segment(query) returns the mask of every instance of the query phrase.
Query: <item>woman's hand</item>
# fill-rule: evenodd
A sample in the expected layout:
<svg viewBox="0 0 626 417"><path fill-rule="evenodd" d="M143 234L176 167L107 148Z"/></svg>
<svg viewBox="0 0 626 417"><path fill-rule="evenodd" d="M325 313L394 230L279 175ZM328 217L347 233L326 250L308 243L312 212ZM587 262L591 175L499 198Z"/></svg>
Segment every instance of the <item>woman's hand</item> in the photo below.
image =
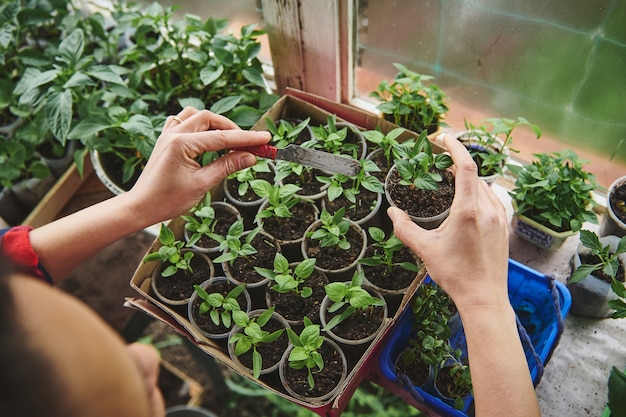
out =
<svg viewBox="0 0 626 417"><path fill-rule="evenodd" d="M133 196L135 205L142 215L150 216L156 222L177 216L186 212L205 196L206 192L221 183L227 175L255 164L256 156L246 152L229 152L203 168L197 161L198 157L209 151L227 150L235 147L264 144L272 138L268 132L243 131L233 122L225 117L206 110L200 111L188 106L176 116L171 116L166 120L162 133L158 139L152 154L139 179L129 194Z"/></svg>
<svg viewBox="0 0 626 417"><path fill-rule="evenodd" d="M422 259L431 278L451 296L459 308L477 306L487 303L508 302L507 280L508 256L508 229L505 210L501 202L486 183L478 178L476 165L465 148L459 141L448 135L443 141L455 164L455 195L448 218L435 230L426 230L413 223L406 213L394 207L389 209L388 213L393 222L395 234Z"/></svg>

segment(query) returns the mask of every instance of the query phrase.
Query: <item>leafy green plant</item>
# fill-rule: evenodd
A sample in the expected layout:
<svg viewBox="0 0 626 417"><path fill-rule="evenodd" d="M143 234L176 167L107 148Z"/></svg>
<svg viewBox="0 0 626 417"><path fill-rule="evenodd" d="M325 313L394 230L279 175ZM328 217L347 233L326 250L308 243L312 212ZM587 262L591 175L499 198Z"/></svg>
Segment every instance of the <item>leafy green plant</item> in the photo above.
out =
<svg viewBox="0 0 626 417"><path fill-rule="evenodd" d="M626 302L623 301L626 297L626 290L623 283L616 278L618 273L620 262L618 256L626 252L626 235L619 240L617 247L614 251L609 244L603 245L598 236L592 231L591 230L580 230L580 241L583 246L591 250L591 254L597 262L593 264L581 264L572 274L569 283L575 283L581 281L589 275L596 273L601 273L611 280L611 290L620 298L607 302L614 311L611 315L612 318L621 318L626 317ZM626 264L621 266L626 269Z"/></svg>
<svg viewBox="0 0 626 417"><path fill-rule="evenodd" d="M273 265L273 270L255 266L255 270L262 276L270 280L274 283L271 288L274 291L281 293L293 292L300 295L303 299L311 296L313 291L310 287L303 287L305 280L311 276L315 269L314 267L316 260L315 258L308 258L299 263L292 269L287 258L280 253L276 253Z"/></svg>
<svg viewBox="0 0 626 417"><path fill-rule="evenodd" d="M256 216L256 220L259 221L264 218L275 217L283 218L292 217L291 209L302 200L295 195L302 188L294 184L276 185L271 185L268 181L260 179L250 180L250 185L255 193L261 198L267 198L268 202L264 209L259 211Z"/></svg>
<svg viewBox="0 0 626 417"><path fill-rule="evenodd" d="M242 310L236 298L245 290L245 284L240 284L228 292L225 296L220 293L208 293L205 289L198 285L193 286L199 297L202 301L199 306L199 314L204 314L209 313L212 322L216 325L223 324L225 328L230 328L232 321L232 312Z"/></svg>
<svg viewBox="0 0 626 417"><path fill-rule="evenodd" d="M92 95L98 97L104 94L104 83L125 86L124 80L120 76L123 70L113 65L99 65L94 62L94 58L85 53L85 36L82 29L75 29L61 41L54 59L55 64L41 70L34 67L28 67L17 84L13 93L19 96L18 105L24 114L35 115L40 112L45 116L46 125L50 131L59 142L64 145L66 141L79 106Z"/></svg>
<svg viewBox="0 0 626 417"><path fill-rule="evenodd" d="M262 328L271 320L274 309L272 308L266 310L257 317L251 317L242 310L236 310L232 312L233 322L243 330L232 335L229 339L229 343L234 345L234 351L236 356L240 356L252 349L253 375L255 379L259 378L262 367L262 357L257 348L262 343L268 344L273 342L281 336L285 329L280 329L270 333Z"/></svg>
<svg viewBox="0 0 626 417"><path fill-rule="evenodd" d="M359 144L348 141L350 137L348 134L350 128L346 126L340 129L337 128L336 115L329 115L327 118L327 124L324 126L313 126L312 129L314 136L318 143L319 147L328 153L349 155L356 159L358 159Z"/></svg>
<svg viewBox="0 0 626 417"><path fill-rule="evenodd" d="M615 416L626 415L626 400L623 394L626 390L626 373L613 366L610 373L608 381L608 407L611 413L610 416Z"/></svg>
<svg viewBox="0 0 626 417"><path fill-rule="evenodd" d="M339 282L328 283L325 287L325 292L329 299L333 302L328 309L328 313L335 313L345 307L341 314L333 316L322 330L327 331L332 329L359 310L362 311L377 306L385 306L384 299L372 296L367 290L362 287L364 279L364 272L361 270L355 272L349 283Z"/></svg>
<svg viewBox="0 0 626 417"><path fill-rule="evenodd" d="M477 163L479 170L479 175L484 176L491 175L495 173L503 175L502 169L508 157L506 151L515 152L519 152L511 147L513 130L519 126L527 126L531 128L535 134L537 139L542 135L541 131L536 125L532 124L526 119L520 116L516 119L502 118L489 118L485 120L478 126L464 120L466 131L461 137L472 141L466 145L473 158Z"/></svg>
<svg viewBox="0 0 626 417"><path fill-rule="evenodd" d="M566 150L559 152L534 154L534 158L531 164L520 166L510 164L506 166L517 176L513 189L509 193L517 207L515 214L528 217L547 227L559 232L570 230L576 232L580 230L584 222L598 223L597 217L592 208L597 205L592 196L592 192L599 187L593 174L583 169L583 164L587 162L582 160L571 150Z"/></svg>
<svg viewBox="0 0 626 417"><path fill-rule="evenodd" d="M454 399L454 408L461 410L463 409L465 405L463 399L466 396L471 393L472 387L472 383L469 366L456 359L436 372L439 374L435 377L440 378L442 372L447 373L446 377L449 377L449 383L446 384L446 397Z"/></svg>
<svg viewBox="0 0 626 417"><path fill-rule="evenodd" d="M41 160L35 157L32 148L21 142L9 140L0 135L0 186L10 188L20 179L33 178L45 178L50 172L49 170Z"/></svg>
<svg viewBox="0 0 626 417"><path fill-rule="evenodd" d="M370 257L364 258L359 260L360 264L368 266L385 266L388 272L392 273L393 267L397 265L406 270L414 272L418 272L419 268L415 263L409 262L402 262L398 263L394 262L394 255L405 248L405 244L392 233L387 238L383 230L377 227L371 227L367 229L370 236L374 242L373 244L378 250Z"/></svg>
<svg viewBox="0 0 626 417"><path fill-rule="evenodd" d="M363 134L366 140L382 151L388 166L391 166L393 161L393 149L400 143L398 139L407 129L400 127L393 129L386 134L385 134L378 130L372 130L364 131Z"/></svg>
<svg viewBox="0 0 626 417"><path fill-rule="evenodd" d="M228 262L232 265L235 259L248 256L257 253L257 250L253 247L251 243L256 236L261 230L260 226L248 232L245 231L243 219L240 219L231 225L225 237L220 236L216 234L209 234L212 238L219 242L218 250L223 253L212 261L216 263Z"/></svg>
<svg viewBox="0 0 626 417"><path fill-rule="evenodd" d="M265 119L268 129L273 135L272 141L274 145L279 148L283 148L288 145L293 143L300 133L309 125L310 117L306 118L296 125L293 125L289 120L282 119L275 123L271 119L266 117Z"/></svg>
<svg viewBox="0 0 626 417"><path fill-rule="evenodd" d="M426 84L434 78L428 75L419 74L398 63L393 63L394 67L399 71L392 82L385 80L381 81L376 90L369 94L382 102L376 107L384 114L386 119L391 121L397 125L418 133L426 129L430 133L436 130L436 126L445 126L442 120L448 109L446 102L447 97L440 87L434 84Z"/></svg>
<svg viewBox="0 0 626 417"><path fill-rule="evenodd" d="M177 273L179 270L192 273L191 262L194 256L194 252L190 251L183 251L185 244L184 242L176 239L172 230L162 222L158 238L162 245L158 251L150 253L143 258L143 262L158 261L166 263L166 267L162 270L161 275L164 277L169 277Z"/></svg>
<svg viewBox="0 0 626 417"><path fill-rule="evenodd" d="M304 327L300 334L295 333L291 328L287 328L287 333L290 341L293 347L288 357L289 366L298 370L306 367L308 372L307 380L311 389L315 386L312 370L316 368L320 372L324 367L324 360L319 350L323 343L325 338L321 334L320 329L320 325L312 323L308 317L304 317Z"/></svg>
<svg viewBox="0 0 626 417"><path fill-rule="evenodd" d="M344 218L345 214L345 207L342 207L333 214L331 214L326 210L322 210L320 217L320 227L313 231L308 233L307 236L312 239L319 240L321 247L337 246L345 250L350 248L350 243L347 239L346 236L350 228L350 221Z"/></svg>
<svg viewBox="0 0 626 417"><path fill-rule="evenodd" d="M265 159L258 159L256 164L238 171L228 176L227 179L233 179L237 181L239 185L238 186L237 192L240 197L244 195L249 191L251 181L257 179L258 174L263 173L270 173L271 169L269 164L269 160Z"/></svg>
<svg viewBox="0 0 626 417"><path fill-rule="evenodd" d="M429 140L425 131L422 132L414 143L403 143L396 146L395 151L398 158L394 161L398 174L401 179L399 183L400 185L416 187L420 189L429 190L438 190L438 183L442 181L442 175L435 170L444 170L453 164L451 157L446 154L434 154Z"/></svg>
<svg viewBox="0 0 626 417"><path fill-rule="evenodd" d="M191 215L184 215L180 216L185 220L185 228L191 233L187 242L188 247L197 243L200 238L204 236L209 236L214 233L214 230L217 224L215 209L211 205L211 193L207 192L204 199L191 209Z"/></svg>
<svg viewBox="0 0 626 417"><path fill-rule="evenodd" d="M383 185L377 177L368 174L375 172L379 172L380 168L372 161L368 159L359 160L361 168L355 176L348 176L340 174L335 174L331 176L317 176L317 180L324 184L329 184L327 191L327 197L329 201L333 201L342 196L352 203L356 203L358 196L363 189L376 193L384 193Z"/></svg>

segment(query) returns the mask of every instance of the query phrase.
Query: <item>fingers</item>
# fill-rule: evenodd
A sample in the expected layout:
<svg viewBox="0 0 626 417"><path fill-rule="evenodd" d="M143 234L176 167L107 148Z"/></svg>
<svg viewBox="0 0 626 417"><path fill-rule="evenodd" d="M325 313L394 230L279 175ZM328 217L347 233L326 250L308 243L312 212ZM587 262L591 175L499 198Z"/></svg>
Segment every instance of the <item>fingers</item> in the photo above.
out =
<svg viewBox="0 0 626 417"><path fill-rule="evenodd" d="M450 135L444 136L444 143L453 160L456 169L455 174L455 200L459 201L469 199L472 201L476 198L477 189L479 184L477 167L471 156L465 147L461 142Z"/></svg>
<svg viewBox="0 0 626 417"><path fill-rule="evenodd" d="M224 116L216 114L207 110L199 110L192 107L187 107L175 116L169 116L164 125L163 131L190 132L198 132L216 129L230 130L235 129L241 129L234 122Z"/></svg>
<svg viewBox="0 0 626 417"><path fill-rule="evenodd" d="M198 177L198 181L203 184L203 189L211 189L216 186L229 175L240 170L253 166L257 161L255 156L247 152L231 152L222 156L208 165L198 170L194 175Z"/></svg>
<svg viewBox="0 0 626 417"><path fill-rule="evenodd" d="M246 146L260 145L267 143L271 140L271 136L270 132L264 131L223 130L213 130L209 131L182 134L173 139L182 143L192 153L191 157L193 158L205 152L236 148Z"/></svg>
<svg viewBox="0 0 626 417"><path fill-rule="evenodd" d="M393 224L394 234L419 256L421 251L418 243L421 242L423 234L428 232L413 222L407 213L396 207L392 206L387 209L387 213Z"/></svg>

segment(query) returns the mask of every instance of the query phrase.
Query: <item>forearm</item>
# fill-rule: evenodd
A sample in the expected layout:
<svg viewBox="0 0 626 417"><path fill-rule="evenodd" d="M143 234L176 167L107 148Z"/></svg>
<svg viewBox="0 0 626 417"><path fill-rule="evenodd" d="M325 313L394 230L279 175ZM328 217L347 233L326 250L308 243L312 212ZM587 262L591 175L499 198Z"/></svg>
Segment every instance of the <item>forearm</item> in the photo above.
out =
<svg viewBox="0 0 626 417"><path fill-rule="evenodd" d="M528 367L517 331L515 314L511 306L481 309L477 308L469 311L460 311L466 334L469 360L475 400L476 416L481 417L493 416L522 417L541 416Z"/></svg>
<svg viewBox="0 0 626 417"><path fill-rule="evenodd" d="M89 207L36 229L30 231L30 241L34 251L38 255L40 263L44 266L55 282L59 281L85 260L113 242L149 226L157 221L138 209L131 192L125 193Z"/></svg>

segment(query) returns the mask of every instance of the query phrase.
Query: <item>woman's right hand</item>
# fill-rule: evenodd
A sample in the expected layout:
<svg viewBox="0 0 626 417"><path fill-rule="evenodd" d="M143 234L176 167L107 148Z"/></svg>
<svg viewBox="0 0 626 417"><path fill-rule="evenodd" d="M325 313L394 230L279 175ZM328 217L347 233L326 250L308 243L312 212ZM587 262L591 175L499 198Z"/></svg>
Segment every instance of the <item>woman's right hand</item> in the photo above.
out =
<svg viewBox="0 0 626 417"><path fill-rule="evenodd" d="M388 213L394 225L394 233L422 259L431 278L451 296L459 309L493 303L508 302L507 278L509 247L506 213L502 203L488 185L478 178L476 165L463 145L451 136L447 134L444 143L454 162L455 172L455 195L448 218L435 230L425 230L414 223L404 211L394 207L389 208Z"/></svg>

